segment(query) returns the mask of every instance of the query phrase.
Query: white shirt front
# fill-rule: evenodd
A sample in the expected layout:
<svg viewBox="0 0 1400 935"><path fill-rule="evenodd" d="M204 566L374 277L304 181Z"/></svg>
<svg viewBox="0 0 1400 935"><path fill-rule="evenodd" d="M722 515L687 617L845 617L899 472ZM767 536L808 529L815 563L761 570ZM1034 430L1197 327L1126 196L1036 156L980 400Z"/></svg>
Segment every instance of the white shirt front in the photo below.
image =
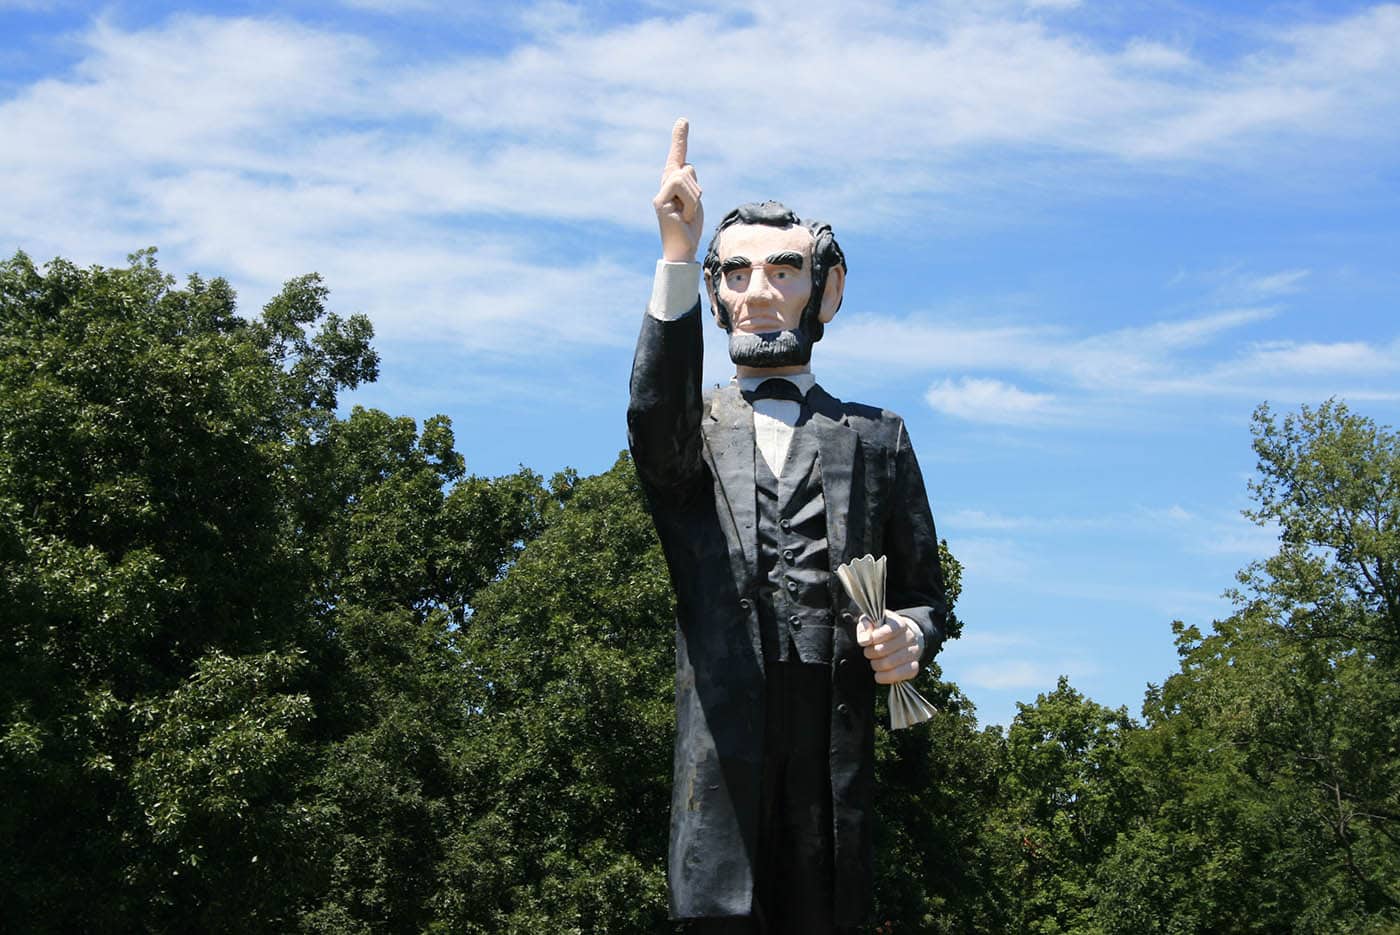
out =
<svg viewBox="0 0 1400 935"><path fill-rule="evenodd" d="M794 431L801 414L801 405L793 400L783 399L759 399L753 402L755 438L757 448L775 477L780 477L787 458ZM809 372L777 377L792 383L804 396L815 384L815 377ZM736 378L741 391L752 392L763 382L771 377Z"/></svg>

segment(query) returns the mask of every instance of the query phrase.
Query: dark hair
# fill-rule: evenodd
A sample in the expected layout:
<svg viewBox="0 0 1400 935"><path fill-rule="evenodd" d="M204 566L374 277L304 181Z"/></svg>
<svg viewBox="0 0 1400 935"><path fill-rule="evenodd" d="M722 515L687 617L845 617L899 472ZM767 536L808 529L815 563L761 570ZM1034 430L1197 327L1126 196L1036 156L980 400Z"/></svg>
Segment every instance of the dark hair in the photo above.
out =
<svg viewBox="0 0 1400 935"><path fill-rule="evenodd" d="M776 201L743 204L726 214L716 227L703 262L704 269L714 286L711 292L711 300L718 318L727 331L731 328L730 311L718 297L718 285L721 274L718 246L721 233L727 228L739 224L759 224L777 227L802 226L810 231L814 239L811 264L812 294L804 311L802 324L807 328L813 341L820 340L824 327L819 314L828 272L834 266L846 270L846 260L829 224L819 221L804 222L787 207Z"/></svg>

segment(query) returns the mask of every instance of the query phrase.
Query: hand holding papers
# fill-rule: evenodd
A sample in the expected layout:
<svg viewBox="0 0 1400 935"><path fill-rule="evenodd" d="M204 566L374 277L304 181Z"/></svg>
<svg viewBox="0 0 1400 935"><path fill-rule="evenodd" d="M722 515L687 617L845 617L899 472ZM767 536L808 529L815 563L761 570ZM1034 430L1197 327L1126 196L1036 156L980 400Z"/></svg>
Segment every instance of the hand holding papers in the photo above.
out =
<svg viewBox="0 0 1400 935"><path fill-rule="evenodd" d="M883 556L878 559L868 555L839 566L836 573L847 593L860 611L876 626L886 620L885 591L886 583L886 560ZM908 680L890 685L889 704L892 729L899 729L928 720L937 710L915 691Z"/></svg>

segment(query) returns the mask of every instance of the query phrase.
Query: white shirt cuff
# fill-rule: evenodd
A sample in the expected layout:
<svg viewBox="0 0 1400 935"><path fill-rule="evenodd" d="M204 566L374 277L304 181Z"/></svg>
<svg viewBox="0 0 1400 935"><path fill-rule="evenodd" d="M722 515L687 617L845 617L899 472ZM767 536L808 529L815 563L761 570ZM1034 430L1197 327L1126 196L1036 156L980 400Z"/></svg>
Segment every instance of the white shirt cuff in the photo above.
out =
<svg viewBox="0 0 1400 935"><path fill-rule="evenodd" d="M648 307L648 314L659 320L675 320L685 315L696 303L699 291L701 264L697 262L671 262L661 259L657 263L651 298Z"/></svg>

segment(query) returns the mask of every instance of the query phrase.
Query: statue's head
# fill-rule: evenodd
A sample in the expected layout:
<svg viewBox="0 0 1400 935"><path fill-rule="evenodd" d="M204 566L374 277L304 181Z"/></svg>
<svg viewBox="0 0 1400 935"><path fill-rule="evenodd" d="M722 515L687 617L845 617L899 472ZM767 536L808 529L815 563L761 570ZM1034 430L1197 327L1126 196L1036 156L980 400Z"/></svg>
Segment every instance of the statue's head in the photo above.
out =
<svg viewBox="0 0 1400 935"><path fill-rule="evenodd" d="M846 275L845 258L828 224L802 221L789 209L777 202L743 204L726 215L717 226L703 263L706 285L717 324L729 332L730 357L737 366L763 369L804 367L809 363L812 345L823 336L824 325L833 318L841 305Z"/></svg>

